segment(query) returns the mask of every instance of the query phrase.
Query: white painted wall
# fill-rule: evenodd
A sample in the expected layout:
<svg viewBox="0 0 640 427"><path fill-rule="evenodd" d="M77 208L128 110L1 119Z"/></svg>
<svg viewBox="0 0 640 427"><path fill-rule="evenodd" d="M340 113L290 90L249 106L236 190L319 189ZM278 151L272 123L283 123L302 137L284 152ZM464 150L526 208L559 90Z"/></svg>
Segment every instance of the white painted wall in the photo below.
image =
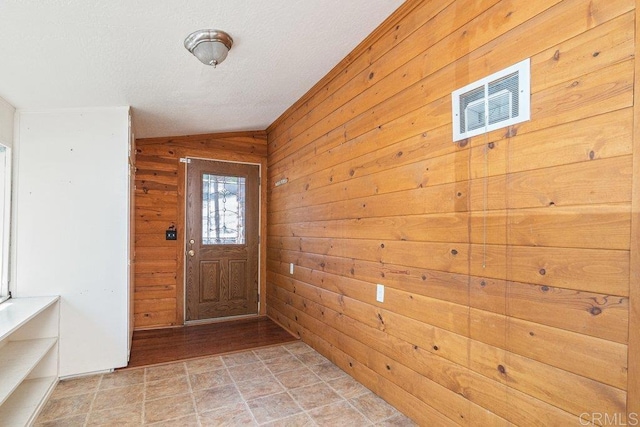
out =
<svg viewBox="0 0 640 427"><path fill-rule="evenodd" d="M129 296L128 269L128 173L129 107L79 110L60 110L39 112L21 111L16 112L15 163L14 255L11 286L15 296L60 295L60 377L126 366L128 356L128 300Z"/></svg>

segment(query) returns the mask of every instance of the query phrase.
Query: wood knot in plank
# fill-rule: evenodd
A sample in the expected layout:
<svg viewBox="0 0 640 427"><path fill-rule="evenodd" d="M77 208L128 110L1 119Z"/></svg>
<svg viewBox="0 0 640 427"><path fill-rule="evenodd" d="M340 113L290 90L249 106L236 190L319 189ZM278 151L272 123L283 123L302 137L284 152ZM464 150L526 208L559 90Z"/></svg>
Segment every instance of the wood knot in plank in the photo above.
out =
<svg viewBox="0 0 640 427"><path fill-rule="evenodd" d="M509 126L505 135L506 138L511 138L516 136L518 132L518 131L517 127L513 126Z"/></svg>

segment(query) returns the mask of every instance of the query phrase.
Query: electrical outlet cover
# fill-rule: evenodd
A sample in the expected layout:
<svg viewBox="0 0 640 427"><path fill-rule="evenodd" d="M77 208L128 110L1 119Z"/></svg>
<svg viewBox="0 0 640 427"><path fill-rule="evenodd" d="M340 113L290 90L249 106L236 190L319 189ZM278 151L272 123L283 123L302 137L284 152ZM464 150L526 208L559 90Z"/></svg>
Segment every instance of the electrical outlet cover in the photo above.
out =
<svg viewBox="0 0 640 427"><path fill-rule="evenodd" d="M384 302L384 285L381 284L377 284L377 288L376 299L378 302Z"/></svg>

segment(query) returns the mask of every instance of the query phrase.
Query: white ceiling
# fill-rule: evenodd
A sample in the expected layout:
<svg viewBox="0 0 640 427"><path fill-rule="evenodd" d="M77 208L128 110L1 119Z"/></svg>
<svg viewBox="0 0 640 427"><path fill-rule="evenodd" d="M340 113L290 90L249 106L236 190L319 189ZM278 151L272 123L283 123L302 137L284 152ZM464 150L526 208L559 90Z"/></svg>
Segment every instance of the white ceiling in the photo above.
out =
<svg viewBox="0 0 640 427"><path fill-rule="evenodd" d="M243 130L263 130L297 100L339 62L401 4L401 0L89 0L0 0L0 96L19 109L79 108L130 105L134 108L136 137L152 137ZM193 30L216 27L227 32L234 38L234 45L225 61L216 69L202 64L184 48L183 41Z"/></svg>

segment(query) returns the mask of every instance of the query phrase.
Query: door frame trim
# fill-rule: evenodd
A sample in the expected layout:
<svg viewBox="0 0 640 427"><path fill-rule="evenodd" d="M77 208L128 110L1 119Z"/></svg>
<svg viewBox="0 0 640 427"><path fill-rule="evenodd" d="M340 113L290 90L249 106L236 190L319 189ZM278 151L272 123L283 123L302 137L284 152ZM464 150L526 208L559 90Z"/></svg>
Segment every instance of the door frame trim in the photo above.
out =
<svg viewBox="0 0 640 427"><path fill-rule="evenodd" d="M177 251L176 286L176 293L177 325L188 325L206 322L210 319L191 321L186 321L186 246L186 212L187 172L188 162L179 162L178 173L178 215L176 227L178 232ZM263 205L266 201L266 158L261 162L247 161L217 158L212 158L189 155L185 153L177 153L179 158L259 166L259 180L258 223L259 232L258 251L258 313L249 317L261 316L266 314L266 275L262 272L266 262L266 206ZM247 315L220 318L225 321L247 317ZM216 318L211 320L215 322Z"/></svg>

